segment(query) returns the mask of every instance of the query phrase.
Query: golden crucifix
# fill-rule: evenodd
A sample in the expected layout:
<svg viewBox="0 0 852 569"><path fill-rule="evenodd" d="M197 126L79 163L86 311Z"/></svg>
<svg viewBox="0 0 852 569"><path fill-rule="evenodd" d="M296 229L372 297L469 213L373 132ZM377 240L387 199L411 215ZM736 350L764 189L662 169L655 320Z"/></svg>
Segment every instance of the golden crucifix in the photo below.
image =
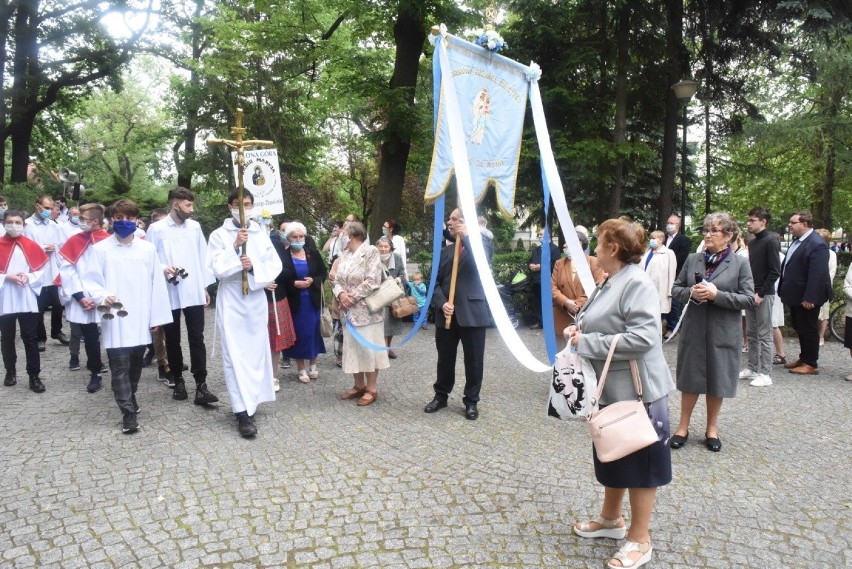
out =
<svg viewBox="0 0 852 569"><path fill-rule="evenodd" d="M244 229L248 227L245 217L245 213L243 201L244 189L244 183L243 179L245 166L244 149L248 147L269 148L274 146L273 141L259 140L242 140L247 130L242 124L243 118L243 111L241 107L236 109L235 125L230 128L230 132L234 136L234 140L216 139L208 139L206 142L208 146L223 145L236 151L236 162L238 173L238 197L240 226ZM242 274L242 294L247 295L249 291L247 270L243 269ZM246 244L242 243L241 256L246 256Z"/></svg>

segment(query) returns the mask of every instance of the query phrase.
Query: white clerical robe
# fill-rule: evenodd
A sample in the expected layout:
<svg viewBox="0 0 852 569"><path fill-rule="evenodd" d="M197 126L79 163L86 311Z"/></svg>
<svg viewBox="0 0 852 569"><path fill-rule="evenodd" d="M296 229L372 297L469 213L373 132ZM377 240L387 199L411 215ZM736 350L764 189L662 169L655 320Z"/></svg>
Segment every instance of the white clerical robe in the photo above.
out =
<svg viewBox="0 0 852 569"><path fill-rule="evenodd" d="M191 219L186 220L181 224L175 223L170 214L162 219L150 225L145 240L155 245L162 267L177 266L184 268L188 274L188 278L179 280L179 284L167 286L172 310L202 305L206 303L205 293L208 286L216 281L207 264L207 244L199 223Z"/></svg>
<svg viewBox="0 0 852 569"><path fill-rule="evenodd" d="M60 299L65 302L65 315L68 322L83 324L100 323L101 315L96 309L84 310L78 301L74 299L72 295L78 292L82 292L86 298L93 299L92 291L96 289L100 290L99 286L101 270L97 255L94 250L94 245L89 244L75 265L61 256L60 273L61 280L60 289Z"/></svg>
<svg viewBox="0 0 852 569"><path fill-rule="evenodd" d="M39 313L37 298L42 289L44 270L31 271L23 252L19 247L15 245L6 274L0 274L0 315L19 313ZM19 273L26 273L29 282L24 286L20 286L12 279L7 278Z"/></svg>
<svg viewBox="0 0 852 569"><path fill-rule="evenodd" d="M264 287L273 282L282 270L282 263L267 234L255 223L251 221L248 229L247 254L253 265L253 270L248 274L249 292L247 296L242 294L242 268L239 251L234 248L238 228L231 217L210 235L207 253L207 263L212 273L219 281L216 303L216 316L217 332L221 339L224 375L234 413L245 411L250 415L254 414L259 403L276 400L272 384L272 371L271 354L267 327L268 317L267 297Z"/></svg>
<svg viewBox="0 0 852 569"><path fill-rule="evenodd" d="M55 248L53 252L47 253L49 260L47 264L42 269L44 273L42 286L50 286L54 284L54 280L59 273L60 258L58 252L61 247L68 238L60 226L53 220L45 220L36 214L34 214L26 220L24 230L24 235L36 242L43 247L52 244Z"/></svg>
<svg viewBox="0 0 852 569"><path fill-rule="evenodd" d="M172 315L160 263L153 245L137 238L124 246L114 235L94 245L98 268L91 294L98 304L108 296L116 296L123 304L129 315L120 318L113 309L114 318L101 320L101 338L105 348L133 347L151 344L150 328L171 323Z"/></svg>

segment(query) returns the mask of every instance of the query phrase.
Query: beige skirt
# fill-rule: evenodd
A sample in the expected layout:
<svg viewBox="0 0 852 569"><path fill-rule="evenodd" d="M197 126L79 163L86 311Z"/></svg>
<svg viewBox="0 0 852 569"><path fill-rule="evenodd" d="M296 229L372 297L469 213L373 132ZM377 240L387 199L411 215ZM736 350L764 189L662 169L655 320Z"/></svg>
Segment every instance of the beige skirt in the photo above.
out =
<svg viewBox="0 0 852 569"><path fill-rule="evenodd" d="M345 373L353 373L371 372L390 367L389 363L388 352L384 350L374 351L360 344L349 332L348 326L344 325L343 332L343 345L342 368ZM385 346L384 333L384 322L370 324L356 327L361 336L370 343L380 346Z"/></svg>

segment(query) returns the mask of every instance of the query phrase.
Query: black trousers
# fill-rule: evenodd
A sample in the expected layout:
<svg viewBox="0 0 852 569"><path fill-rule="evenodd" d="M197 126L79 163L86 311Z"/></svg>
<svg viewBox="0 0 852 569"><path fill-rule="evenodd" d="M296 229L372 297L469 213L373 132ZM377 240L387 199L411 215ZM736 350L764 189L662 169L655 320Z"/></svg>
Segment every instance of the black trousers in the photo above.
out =
<svg viewBox="0 0 852 569"><path fill-rule="evenodd" d="M542 323L542 306L541 285L541 281L536 282L533 280L530 285L530 289L532 301L532 305L535 311L533 318L534 323L541 325Z"/></svg>
<svg viewBox="0 0 852 569"><path fill-rule="evenodd" d="M82 333L87 360L87 369L93 374L99 373L102 368L102 364L100 344L100 334L97 322L87 324L79 324Z"/></svg>
<svg viewBox="0 0 852 569"><path fill-rule="evenodd" d="M15 343L16 339L16 322L19 322L21 338L24 345L26 358L26 369L29 377L38 377L40 370L40 356L37 341L37 323L39 319L39 314L26 312L0 315L0 347L5 368L7 372L16 372L17 355Z"/></svg>
<svg viewBox="0 0 852 569"><path fill-rule="evenodd" d="M190 357L190 368L197 385L205 382L207 377L206 356L206 349L204 341L204 305L198 305L172 310L173 322L163 326L167 355L170 369L174 379L181 379L184 362L181 344L181 311L185 317Z"/></svg>
<svg viewBox="0 0 852 569"><path fill-rule="evenodd" d="M126 348L110 348L106 350L110 366L112 387L116 403L124 416L135 413L137 406L135 396L141 375L143 357L146 345Z"/></svg>
<svg viewBox="0 0 852 569"><path fill-rule="evenodd" d="M467 327L459 326L454 318L449 331L442 325L435 325L435 341L438 354L437 369L437 379L434 385L436 396L439 400L446 401L455 384L455 368L459 341L464 350L465 384L463 403L467 405L479 403L484 370L484 354L486 333L487 329L483 327Z"/></svg>
<svg viewBox="0 0 852 569"><path fill-rule="evenodd" d="M43 316L47 309L51 308L51 338L57 338L62 331L63 320L62 316L63 310L63 306L60 301L58 291L58 285L43 286L41 292L37 299L39 311L38 326L37 332L38 336L38 341L47 341L46 329L43 320Z"/></svg>
<svg viewBox="0 0 852 569"><path fill-rule="evenodd" d="M799 305L795 306L789 305L791 320L791 325L796 332L800 343L800 351L799 359L804 363L813 367L817 367L819 352L819 340L818 315L820 307L816 306L812 309L808 310Z"/></svg>

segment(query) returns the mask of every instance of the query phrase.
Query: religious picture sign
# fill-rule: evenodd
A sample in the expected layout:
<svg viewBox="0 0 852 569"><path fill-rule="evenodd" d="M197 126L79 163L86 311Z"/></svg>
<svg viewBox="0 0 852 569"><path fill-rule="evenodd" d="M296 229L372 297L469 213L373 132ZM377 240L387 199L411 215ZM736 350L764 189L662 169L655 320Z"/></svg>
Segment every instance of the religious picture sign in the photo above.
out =
<svg viewBox="0 0 852 569"><path fill-rule="evenodd" d="M254 212L260 212L266 210L269 214L274 215L284 213L285 211L277 151L276 149L259 149L243 151L245 163L243 174L243 185L254 197ZM232 151L232 159L235 177L238 176L237 153Z"/></svg>

